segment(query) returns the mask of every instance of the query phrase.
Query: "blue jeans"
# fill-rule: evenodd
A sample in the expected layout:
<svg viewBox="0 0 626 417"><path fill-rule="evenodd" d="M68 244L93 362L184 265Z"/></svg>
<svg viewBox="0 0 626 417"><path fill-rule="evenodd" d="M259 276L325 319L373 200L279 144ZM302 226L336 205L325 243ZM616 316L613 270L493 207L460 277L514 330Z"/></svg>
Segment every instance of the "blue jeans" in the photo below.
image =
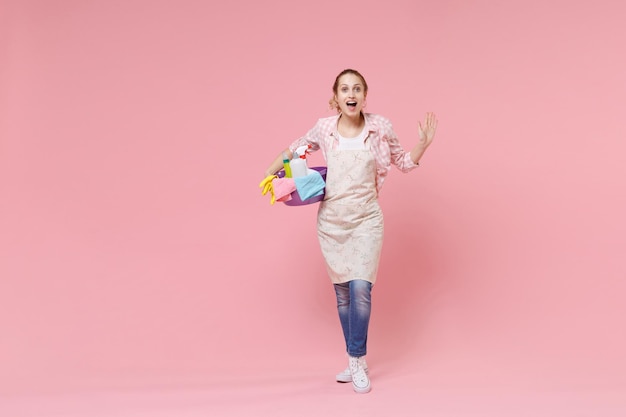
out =
<svg viewBox="0 0 626 417"><path fill-rule="evenodd" d="M353 280L348 282L334 285L337 301L338 312L346 343L347 351L350 356L357 357L366 355L367 338L371 309L371 294L372 284L364 280Z"/></svg>

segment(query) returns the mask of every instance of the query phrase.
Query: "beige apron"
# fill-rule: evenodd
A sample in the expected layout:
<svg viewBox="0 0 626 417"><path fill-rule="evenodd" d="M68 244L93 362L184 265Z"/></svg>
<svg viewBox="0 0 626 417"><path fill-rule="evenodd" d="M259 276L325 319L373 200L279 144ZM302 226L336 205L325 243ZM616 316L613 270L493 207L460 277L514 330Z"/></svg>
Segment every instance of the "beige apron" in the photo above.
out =
<svg viewBox="0 0 626 417"><path fill-rule="evenodd" d="M376 181L376 163L369 149L362 150L329 150L326 155L327 167L325 198L320 204L317 220L318 237L331 281L335 284L360 279L375 283L383 240L383 215L377 200Z"/></svg>

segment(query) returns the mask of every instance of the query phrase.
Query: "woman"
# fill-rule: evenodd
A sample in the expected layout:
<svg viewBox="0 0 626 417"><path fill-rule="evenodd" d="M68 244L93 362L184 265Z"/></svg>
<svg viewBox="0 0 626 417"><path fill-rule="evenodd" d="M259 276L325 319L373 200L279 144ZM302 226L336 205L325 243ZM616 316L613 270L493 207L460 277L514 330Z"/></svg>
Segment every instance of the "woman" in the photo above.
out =
<svg viewBox="0 0 626 417"><path fill-rule="evenodd" d="M295 149L303 145L311 145L310 151L321 150L327 164L325 196L319 207L317 221L318 237L329 275L334 285L340 322L342 327L349 359L348 367L335 376L338 382L352 382L354 390L359 393L369 392L371 388L365 356L367 352L367 338L371 307L371 291L376 279L383 238L383 216L377 200L380 190L392 164L403 172L408 172L417 167L420 159L433 140L436 129L437 121L433 113L427 113L424 124L418 123L419 141L410 152L405 152L394 133L390 121L381 116L362 112L366 105L368 86L363 76L356 70L346 69L336 77L330 107L337 110L337 115L320 119L306 135L295 141L284 151L291 158ZM266 172L266 176L274 174L283 167L282 151Z"/></svg>

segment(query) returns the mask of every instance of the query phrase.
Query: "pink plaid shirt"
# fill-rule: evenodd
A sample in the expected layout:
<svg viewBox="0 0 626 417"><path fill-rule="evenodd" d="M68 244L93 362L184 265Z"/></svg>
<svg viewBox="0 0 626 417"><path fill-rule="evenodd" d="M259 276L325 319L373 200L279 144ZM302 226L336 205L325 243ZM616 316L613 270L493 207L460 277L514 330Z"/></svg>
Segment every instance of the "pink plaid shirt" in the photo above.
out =
<svg viewBox="0 0 626 417"><path fill-rule="evenodd" d="M370 149L375 159L377 168L376 183L377 191L380 192L384 181L388 174L393 163L401 172L406 173L420 165L412 161L410 154L402 148L389 120L377 114L363 113L365 118L365 128L368 132L366 139L370 144ZM288 148L293 152L300 146L310 144L312 152L321 149L325 160L327 151L331 149L337 149L339 142L337 124L340 114L333 116L319 119L313 128L305 135L292 143Z"/></svg>

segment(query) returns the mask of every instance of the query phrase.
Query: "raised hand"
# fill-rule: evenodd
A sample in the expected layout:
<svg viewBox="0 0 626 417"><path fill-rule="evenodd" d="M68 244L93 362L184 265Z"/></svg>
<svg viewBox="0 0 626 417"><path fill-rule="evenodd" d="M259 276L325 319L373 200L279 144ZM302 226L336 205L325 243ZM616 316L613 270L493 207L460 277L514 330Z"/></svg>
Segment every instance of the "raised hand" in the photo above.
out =
<svg viewBox="0 0 626 417"><path fill-rule="evenodd" d="M418 123L419 139L420 137L419 144L425 148L429 146L432 142L436 131L437 124L437 120L435 114L431 112L426 113L426 118L423 125L421 121Z"/></svg>

